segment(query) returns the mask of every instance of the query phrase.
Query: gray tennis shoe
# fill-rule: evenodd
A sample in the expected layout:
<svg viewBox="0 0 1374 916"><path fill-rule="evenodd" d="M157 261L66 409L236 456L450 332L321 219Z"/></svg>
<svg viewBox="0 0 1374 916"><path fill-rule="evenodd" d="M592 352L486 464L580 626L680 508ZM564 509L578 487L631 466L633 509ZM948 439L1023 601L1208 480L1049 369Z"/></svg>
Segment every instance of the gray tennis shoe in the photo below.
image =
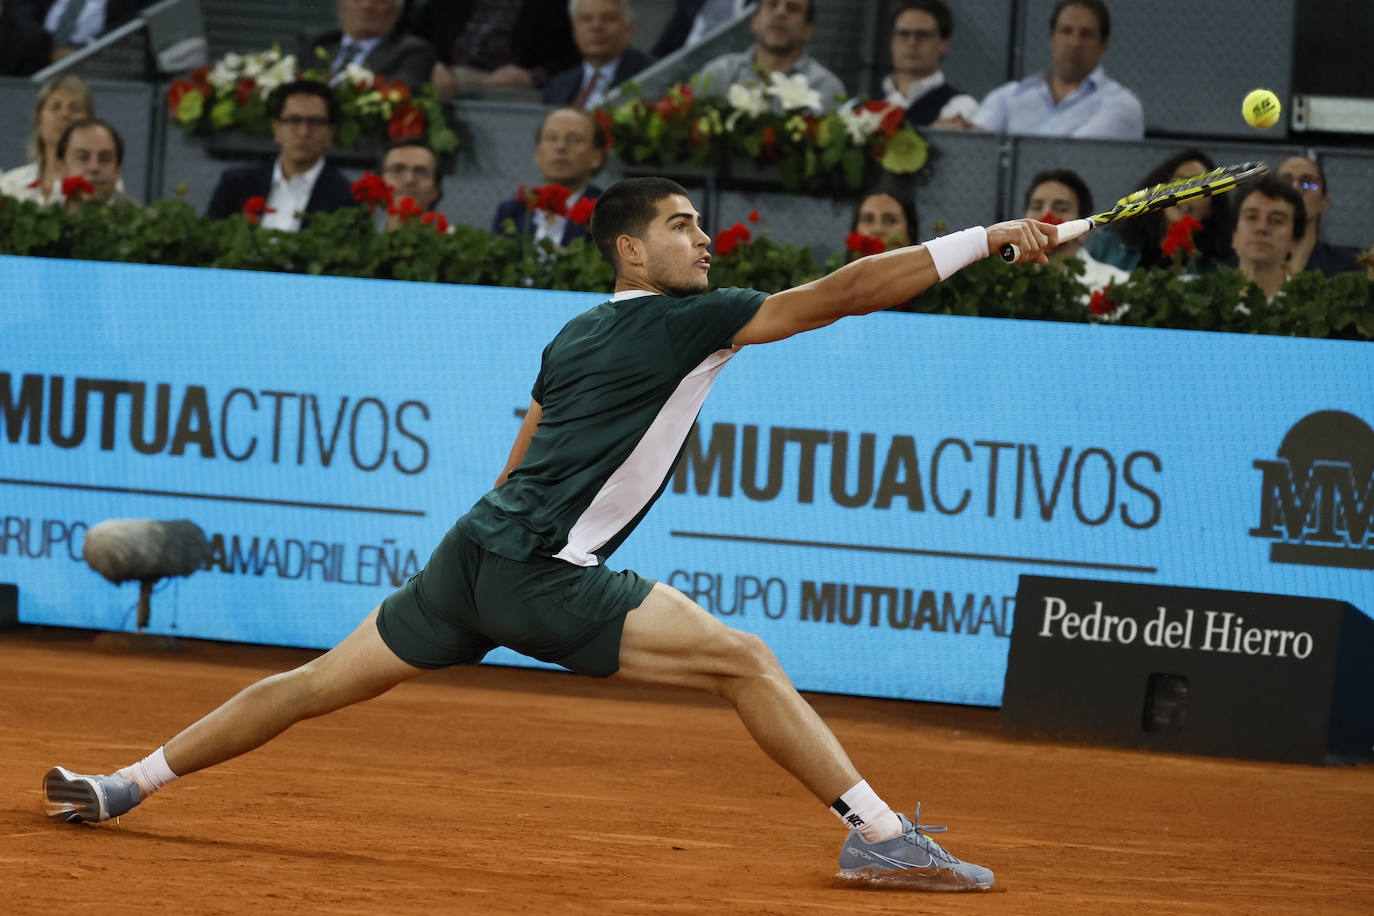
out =
<svg viewBox="0 0 1374 916"><path fill-rule="evenodd" d="M983 890L991 887L994 881L993 872L986 868L958 860L930 838L926 833L943 832L947 827L919 825L920 807L918 803L915 822L898 813L903 832L896 838L869 844L858 831L850 832L840 853L838 878L865 884L937 891Z"/></svg>
<svg viewBox="0 0 1374 916"><path fill-rule="evenodd" d="M60 766L49 770L43 781L43 795L48 816L70 823L88 822L93 823L115 818L127 812L140 803L141 794L136 782L116 775L83 775L73 773Z"/></svg>

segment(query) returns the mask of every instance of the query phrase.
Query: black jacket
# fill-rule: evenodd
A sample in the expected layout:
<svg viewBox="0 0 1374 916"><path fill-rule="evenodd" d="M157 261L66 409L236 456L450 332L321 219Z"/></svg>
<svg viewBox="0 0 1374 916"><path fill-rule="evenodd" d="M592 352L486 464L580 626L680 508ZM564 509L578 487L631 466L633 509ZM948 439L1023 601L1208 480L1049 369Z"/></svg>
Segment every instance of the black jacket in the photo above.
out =
<svg viewBox="0 0 1374 916"><path fill-rule="evenodd" d="M542 100L546 105L570 105L580 92L583 78L583 63L579 64L554 76L544 88ZM653 63L653 58L633 48L628 48L622 55L617 64L609 89L619 85L640 72Z"/></svg>
<svg viewBox="0 0 1374 916"><path fill-rule="evenodd" d="M241 211L245 203L254 196L270 196L275 159L266 162L228 168L220 176L205 215L212 219L223 219ZM305 213L329 212L355 205L351 182L327 160L317 179L305 209Z"/></svg>
<svg viewBox="0 0 1374 916"><path fill-rule="evenodd" d="M551 76L580 62L580 54L573 39L571 23L566 0L522 0L513 35L513 63L533 72L536 84L543 87ZM440 61L451 65L450 55L455 40L468 22L474 5L473 0L428 0L418 6L406 30L432 44Z"/></svg>
<svg viewBox="0 0 1374 916"><path fill-rule="evenodd" d="M416 92L425 84L431 82L431 76L436 57L434 49L426 42L414 36L396 32L381 39L368 55L358 62L376 74L390 78L403 80ZM342 44L342 32L335 30L306 39L300 46L297 60L306 62L308 68L330 70ZM325 55L322 60L315 53L316 47L324 49Z"/></svg>

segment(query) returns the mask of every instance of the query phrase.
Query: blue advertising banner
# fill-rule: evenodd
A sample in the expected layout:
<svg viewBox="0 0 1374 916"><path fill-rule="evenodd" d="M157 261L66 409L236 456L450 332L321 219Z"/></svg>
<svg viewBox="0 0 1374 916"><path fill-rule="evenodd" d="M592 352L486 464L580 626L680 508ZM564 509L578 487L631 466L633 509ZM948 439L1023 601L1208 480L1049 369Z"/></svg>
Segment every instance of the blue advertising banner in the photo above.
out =
<svg viewBox="0 0 1374 916"><path fill-rule="evenodd" d="M676 586L729 624L763 635L801 689L997 706L1000 702L1019 574L1027 573L1340 599L1374 611L1374 349L1364 343L881 313L740 353L720 376L665 496L611 561ZM81 562L83 532L105 518L189 518L205 530L214 551L206 569L162 584L152 601L151 633L324 648L339 640L382 598L421 567L442 534L495 480L519 425L544 344L572 316L602 299L597 295L0 257L0 333L0 581L19 584L21 622L132 630L138 585L112 586ZM487 659L505 664L538 664L501 649Z"/></svg>

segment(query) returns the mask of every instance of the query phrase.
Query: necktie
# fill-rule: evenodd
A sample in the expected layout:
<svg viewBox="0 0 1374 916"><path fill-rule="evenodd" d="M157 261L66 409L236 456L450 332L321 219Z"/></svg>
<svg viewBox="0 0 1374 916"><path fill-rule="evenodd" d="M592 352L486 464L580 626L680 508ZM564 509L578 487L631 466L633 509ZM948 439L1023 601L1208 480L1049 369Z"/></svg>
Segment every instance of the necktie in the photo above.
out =
<svg viewBox="0 0 1374 916"><path fill-rule="evenodd" d="M594 68L591 79L585 82L581 89L573 101L573 107L581 108L585 107L590 97L601 78L601 71Z"/></svg>
<svg viewBox="0 0 1374 916"><path fill-rule="evenodd" d="M336 58L331 73L339 73L352 63L357 63L364 46L350 38L345 37L342 42L340 52Z"/></svg>
<svg viewBox="0 0 1374 916"><path fill-rule="evenodd" d="M79 16L86 4L86 0L69 0L59 19L53 35L53 41L54 47L69 47L71 40Z"/></svg>

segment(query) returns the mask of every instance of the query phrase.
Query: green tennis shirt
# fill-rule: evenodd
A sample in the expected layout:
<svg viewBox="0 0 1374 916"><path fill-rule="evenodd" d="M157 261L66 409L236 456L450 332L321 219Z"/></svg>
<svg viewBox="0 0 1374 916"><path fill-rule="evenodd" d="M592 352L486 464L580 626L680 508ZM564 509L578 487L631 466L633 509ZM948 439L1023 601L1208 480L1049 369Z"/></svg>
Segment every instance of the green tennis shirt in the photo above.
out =
<svg viewBox="0 0 1374 916"><path fill-rule="evenodd" d="M768 294L753 290L732 288L679 299L640 291L625 291L572 319L545 348L531 397L543 407L541 420L523 458L501 487L491 490L457 523L463 533L490 551L516 561L550 555L579 566L593 566L607 558L632 531L664 489L712 383L736 351L732 347L733 336L753 317Z"/></svg>

